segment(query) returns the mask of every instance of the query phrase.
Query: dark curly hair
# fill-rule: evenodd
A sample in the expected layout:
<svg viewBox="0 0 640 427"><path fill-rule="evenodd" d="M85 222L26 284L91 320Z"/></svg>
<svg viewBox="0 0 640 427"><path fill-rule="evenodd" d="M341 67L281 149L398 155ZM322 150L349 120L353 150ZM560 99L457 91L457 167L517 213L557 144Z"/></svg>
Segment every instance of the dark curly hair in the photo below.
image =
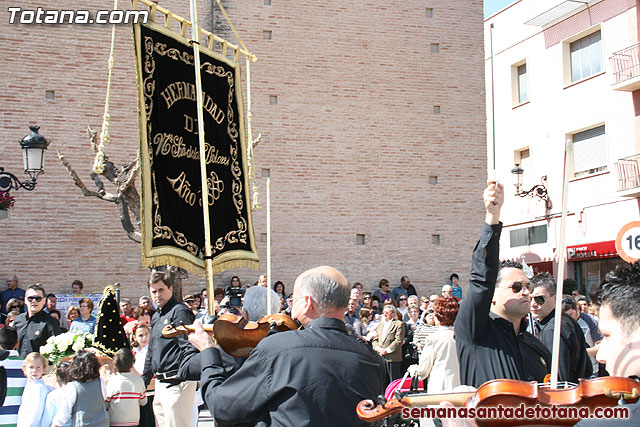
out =
<svg viewBox="0 0 640 427"><path fill-rule="evenodd" d="M606 305L610 308L613 315L619 322L622 326L624 333L630 335L640 328L640 260L632 264L620 265L613 271L607 273L605 280L598 291L595 295L597 302L601 305Z"/></svg>
<svg viewBox="0 0 640 427"><path fill-rule="evenodd" d="M55 372L59 382L65 384L66 384L70 381L69 379L68 372L69 366L72 364L68 361L62 361L56 368Z"/></svg>
<svg viewBox="0 0 640 427"><path fill-rule="evenodd" d="M67 370L67 376L69 381L88 382L99 377L100 364L96 356L91 352L83 350L77 353L73 358Z"/></svg>
<svg viewBox="0 0 640 427"><path fill-rule="evenodd" d="M459 309L459 305L456 299L452 297L445 297L439 296L432 305L434 312L435 317L437 318L441 326L451 326L453 325Z"/></svg>

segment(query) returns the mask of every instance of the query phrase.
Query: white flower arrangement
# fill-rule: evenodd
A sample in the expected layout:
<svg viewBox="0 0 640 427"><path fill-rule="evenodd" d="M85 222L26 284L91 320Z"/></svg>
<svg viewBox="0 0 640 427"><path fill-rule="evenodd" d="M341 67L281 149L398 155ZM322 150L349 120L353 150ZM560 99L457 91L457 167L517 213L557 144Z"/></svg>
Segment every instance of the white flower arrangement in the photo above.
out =
<svg viewBox="0 0 640 427"><path fill-rule="evenodd" d="M50 337L44 346L40 347L40 353L47 359L50 364L57 365L60 361L66 357L72 356L77 352L93 346L94 335L89 333L83 332L70 331L59 335Z"/></svg>

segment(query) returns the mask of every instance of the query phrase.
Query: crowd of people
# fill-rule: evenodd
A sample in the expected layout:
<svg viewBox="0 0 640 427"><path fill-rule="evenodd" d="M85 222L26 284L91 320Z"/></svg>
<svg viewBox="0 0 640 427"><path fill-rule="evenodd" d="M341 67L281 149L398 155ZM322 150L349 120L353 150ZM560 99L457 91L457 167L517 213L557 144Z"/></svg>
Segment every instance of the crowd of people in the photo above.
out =
<svg viewBox="0 0 640 427"><path fill-rule="evenodd" d="M530 276L519 262L499 261L500 211L503 201L502 186L490 183L484 194L486 213L481 235L473 253L469 286L464 293L454 272L438 294L419 295L407 275L392 290L389 280L381 278L376 289L366 290L360 282L351 284L333 267L323 266L306 271L297 278L290 294L281 280L268 287L266 277L260 276L252 286L244 286L236 275L226 286L214 289L211 314L207 290L175 299L172 283L163 272L154 272L148 282L149 296L140 297L136 308L126 297L120 301L120 320L132 346L114 354L112 369L102 368L98 357L91 351L82 351L58 365L46 382L47 364L39 349L48 338L64 331L94 332L96 323L92 299L83 298L67 311L65 318L56 315L55 297L38 284L29 286L21 297L16 276L11 278L6 296L4 327L0 329L0 347L8 358L0 363L8 368L12 390L0 413L0 425L140 425L183 426L196 425L198 408L206 405L219 426L234 425L364 425L354 411L359 401L377 398L390 383L407 375L421 381L420 387L429 393L451 392L460 386L478 387L488 381L500 378L541 382L550 371L556 311L556 284L548 272ZM580 379L607 375L640 376L640 263L612 271L590 303L586 297L576 293L562 297L558 380L576 383ZM250 322L277 311L289 315L304 327L297 330L270 334L244 359L226 353L203 328L225 313L237 314ZM194 325L191 334L166 337L161 331L166 325ZM632 424L640 416L638 404L630 404Z"/></svg>

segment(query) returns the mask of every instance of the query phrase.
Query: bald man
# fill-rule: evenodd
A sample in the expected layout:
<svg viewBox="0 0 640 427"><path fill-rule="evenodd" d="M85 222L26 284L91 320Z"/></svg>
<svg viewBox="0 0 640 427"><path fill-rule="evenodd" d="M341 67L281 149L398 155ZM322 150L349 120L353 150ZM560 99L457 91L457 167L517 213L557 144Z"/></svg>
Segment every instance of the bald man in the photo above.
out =
<svg viewBox="0 0 640 427"><path fill-rule="evenodd" d="M384 391L386 374L383 360L370 348L348 335L343 318L350 294L350 288L345 277L333 267L323 266L306 271L297 278L294 285L292 314L306 329L274 334L262 340L239 370L231 376L226 375L221 366L220 352L206 332L196 322L196 332L189 335L189 340L201 351L202 365L201 386L204 399L218 425L299 426L363 426L368 425L358 418L355 410L357 403L364 399L373 399Z"/></svg>

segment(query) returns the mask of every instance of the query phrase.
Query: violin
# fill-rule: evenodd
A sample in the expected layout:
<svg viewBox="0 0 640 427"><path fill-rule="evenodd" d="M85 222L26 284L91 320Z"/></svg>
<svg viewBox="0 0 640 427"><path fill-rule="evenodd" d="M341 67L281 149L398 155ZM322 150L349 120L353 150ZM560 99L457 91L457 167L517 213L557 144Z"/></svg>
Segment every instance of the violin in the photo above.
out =
<svg viewBox="0 0 640 427"><path fill-rule="evenodd" d="M532 382L503 379L488 381L472 392L432 394L420 393L405 395L397 390L392 399L387 402L383 397L378 398L382 403L376 407L372 400L363 400L357 405L356 412L362 420L370 422L381 420L393 414L402 412L404 408L425 407L429 405L436 405L446 400L459 407L475 408L477 413L478 408L505 407L517 408L523 405L529 409L537 405L544 407L587 407L593 410L598 407L613 407L623 402L630 403L636 402L640 393L640 383L634 379L618 377L603 377L593 379L581 380L578 385L570 385L564 388L551 389L548 383L540 384ZM517 419L476 418L477 426L561 425L575 425L581 418L571 419L566 418L558 419L524 417Z"/></svg>
<svg viewBox="0 0 640 427"><path fill-rule="evenodd" d="M225 352L235 357L246 358L262 339L266 337L270 330L282 332L301 328L300 324L287 315L279 313L262 316L256 321L247 321L244 317L233 314L224 313L211 325L202 325L203 329L211 335ZM165 326L162 330L162 335L167 338L171 338L196 331L193 325L172 325Z"/></svg>

